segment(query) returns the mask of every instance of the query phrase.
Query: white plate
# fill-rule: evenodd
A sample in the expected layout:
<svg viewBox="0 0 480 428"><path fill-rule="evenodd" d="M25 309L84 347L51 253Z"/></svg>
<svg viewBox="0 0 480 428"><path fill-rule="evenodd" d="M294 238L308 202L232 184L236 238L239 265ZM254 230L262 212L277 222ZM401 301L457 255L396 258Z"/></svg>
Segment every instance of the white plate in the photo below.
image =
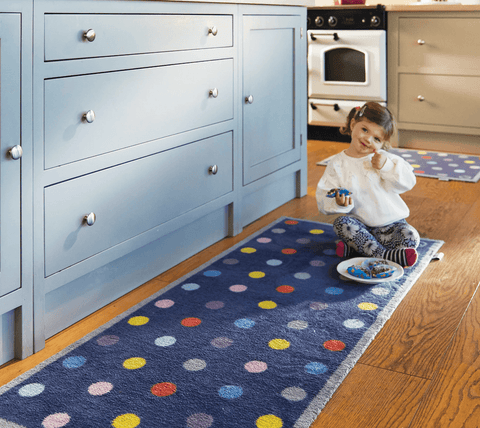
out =
<svg viewBox="0 0 480 428"><path fill-rule="evenodd" d="M373 259L366 257L358 257L346 260L342 262L337 265L337 270L340 274L349 279L353 280L357 282L369 284L375 284L387 282L396 280L400 278L404 275L404 269L398 264L391 261L387 261L388 264L395 267L397 269L392 276L387 278L379 278L365 279L356 277L352 275L347 272L348 267L355 265L359 265L363 262L368 259Z"/></svg>

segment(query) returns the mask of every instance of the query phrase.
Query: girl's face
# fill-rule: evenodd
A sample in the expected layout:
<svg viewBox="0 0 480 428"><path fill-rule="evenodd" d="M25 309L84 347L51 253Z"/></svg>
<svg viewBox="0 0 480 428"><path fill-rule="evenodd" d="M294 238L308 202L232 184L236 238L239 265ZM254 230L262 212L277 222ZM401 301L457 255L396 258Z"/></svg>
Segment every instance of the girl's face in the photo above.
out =
<svg viewBox="0 0 480 428"><path fill-rule="evenodd" d="M379 150L383 147L385 140L385 132L383 128L365 118L363 118L358 121L352 121L351 126L351 143L346 152L350 156L359 158L366 156Z"/></svg>

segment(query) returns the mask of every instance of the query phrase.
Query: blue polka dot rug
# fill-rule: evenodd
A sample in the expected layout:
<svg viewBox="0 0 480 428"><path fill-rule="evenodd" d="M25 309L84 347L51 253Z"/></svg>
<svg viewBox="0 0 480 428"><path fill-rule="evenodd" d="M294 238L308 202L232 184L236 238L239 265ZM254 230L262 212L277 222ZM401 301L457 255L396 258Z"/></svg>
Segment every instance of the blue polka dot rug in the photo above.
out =
<svg viewBox="0 0 480 428"><path fill-rule="evenodd" d="M477 183L480 178L480 156L420 150L397 148L392 148L388 151L403 158L413 166L415 175L425 177L436 178L442 181L460 181ZM317 165L325 166L333 156L317 162Z"/></svg>
<svg viewBox="0 0 480 428"><path fill-rule="evenodd" d="M422 239L419 249L419 261L398 280L370 285L352 281L338 273L336 267L342 260L335 255L336 237L330 224L286 218L281 218L133 308L25 374L0 388L0 427L55 428L65 427L86 428L216 428L306 428L310 426L329 399L440 248L443 241Z"/></svg>

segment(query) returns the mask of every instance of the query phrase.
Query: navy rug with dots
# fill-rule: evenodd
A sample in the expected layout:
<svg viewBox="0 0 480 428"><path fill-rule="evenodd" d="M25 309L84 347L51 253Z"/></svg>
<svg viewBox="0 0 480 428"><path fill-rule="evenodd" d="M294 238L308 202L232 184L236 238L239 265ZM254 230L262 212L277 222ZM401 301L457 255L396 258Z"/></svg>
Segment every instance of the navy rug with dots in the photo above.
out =
<svg viewBox="0 0 480 428"><path fill-rule="evenodd" d="M341 260L335 254L335 235L330 224L282 218L151 297L65 350L0 389L0 427L55 428L67 427L168 428L251 428L309 427L339 385L426 267L443 242L422 238L419 250L419 262L398 280L375 285L358 284L338 275L336 267Z"/></svg>
<svg viewBox="0 0 480 428"><path fill-rule="evenodd" d="M435 178L444 181L454 180L455 181L478 182L480 178L480 157L475 155L457 154L420 150L393 148L388 151L402 157L413 166L415 175L419 176ZM318 162L317 165L326 166L331 157Z"/></svg>

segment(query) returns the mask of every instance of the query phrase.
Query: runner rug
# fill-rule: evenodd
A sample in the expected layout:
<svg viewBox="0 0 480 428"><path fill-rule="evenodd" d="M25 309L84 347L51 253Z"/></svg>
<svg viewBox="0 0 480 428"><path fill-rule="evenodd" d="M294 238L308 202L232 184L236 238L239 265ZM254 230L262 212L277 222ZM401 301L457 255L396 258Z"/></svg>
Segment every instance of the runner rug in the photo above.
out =
<svg viewBox="0 0 480 428"><path fill-rule="evenodd" d="M396 148L392 148L388 151L402 157L413 166L415 175L419 176L435 178L444 181L448 181L452 180L468 182L478 182L480 178L480 157L475 155L457 154L431 151ZM321 161L317 162L317 165L325 166L333 156Z"/></svg>
<svg viewBox="0 0 480 428"><path fill-rule="evenodd" d="M282 218L130 310L14 381L0 389L0 427L29 427L58 428L62 427L169 428L250 428L309 427L339 385L426 267L443 242L422 238L419 250L419 262L398 280L374 285L359 284L339 275L335 268L341 260L335 254L335 235L330 224Z"/></svg>

